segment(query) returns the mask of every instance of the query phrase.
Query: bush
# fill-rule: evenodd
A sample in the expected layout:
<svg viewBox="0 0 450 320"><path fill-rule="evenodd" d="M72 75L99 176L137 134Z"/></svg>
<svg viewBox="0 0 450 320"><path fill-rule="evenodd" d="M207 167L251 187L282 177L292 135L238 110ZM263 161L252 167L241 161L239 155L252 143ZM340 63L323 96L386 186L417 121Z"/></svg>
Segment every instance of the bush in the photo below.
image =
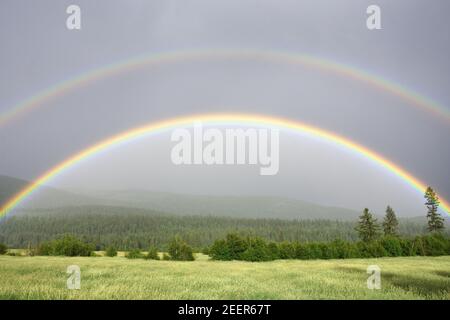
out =
<svg viewBox="0 0 450 320"><path fill-rule="evenodd" d="M126 253L126 258L131 259L135 259L144 258L144 256L139 249L133 249Z"/></svg>
<svg viewBox="0 0 450 320"><path fill-rule="evenodd" d="M288 242L283 242L279 244L279 258L282 259L294 259L301 255L298 251L299 247L298 246L299 244L292 243Z"/></svg>
<svg viewBox="0 0 450 320"><path fill-rule="evenodd" d="M317 243L308 243L303 246L302 245L303 259L321 259L322 257L322 246Z"/></svg>
<svg viewBox="0 0 450 320"><path fill-rule="evenodd" d="M79 239L70 235L66 235L61 238L42 243L37 250L37 254L41 255L64 256L91 256L94 250L94 246L90 244L86 243Z"/></svg>
<svg viewBox="0 0 450 320"><path fill-rule="evenodd" d="M329 244L332 249L332 258L335 259L339 259L354 258L358 257L358 251L356 247L353 243L346 242L341 240L335 240Z"/></svg>
<svg viewBox="0 0 450 320"><path fill-rule="evenodd" d="M436 233L431 235L422 237L422 242L424 246L426 256L433 256L448 255L450 252L450 241L440 234Z"/></svg>
<svg viewBox="0 0 450 320"><path fill-rule="evenodd" d="M248 249L249 245L249 240L247 240L247 242L243 239L237 234L233 233L226 235L226 244L229 250L231 260L238 260L244 252Z"/></svg>
<svg viewBox="0 0 450 320"><path fill-rule="evenodd" d="M210 249L210 255L213 259L218 260L241 260L241 255L246 251L248 247L248 243L237 234L233 233L229 233L231 234L227 234L226 239L222 240L218 240L214 242Z"/></svg>
<svg viewBox="0 0 450 320"><path fill-rule="evenodd" d="M422 237L418 236L413 240L412 245L412 252L416 255L422 256L426 256L426 250Z"/></svg>
<svg viewBox="0 0 450 320"><path fill-rule="evenodd" d="M336 249L333 245L332 243L321 243L317 245L320 249L321 255L319 258L320 259L332 259L337 257L337 254Z"/></svg>
<svg viewBox="0 0 450 320"><path fill-rule="evenodd" d="M117 256L117 251L115 247L109 246L111 247L106 248L105 255L105 256L112 257L113 257Z"/></svg>
<svg viewBox="0 0 450 320"><path fill-rule="evenodd" d="M402 250L402 256L416 256L417 254L417 252L414 246L414 241L409 239L400 239L400 243Z"/></svg>
<svg viewBox="0 0 450 320"><path fill-rule="evenodd" d="M194 260L194 256L192 250L192 248L185 242L176 236L171 242L169 245L168 252L169 255L171 260L184 261L192 261Z"/></svg>
<svg viewBox="0 0 450 320"><path fill-rule="evenodd" d="M145 259L155 260L159 260L160 259L159 257L157 248L153 246L151 246L148 250L148 252L146 256L145 255Z"/></svg>
<svg viewBox="0 0 450 320"><path fill-rule="evenodd" d="M6 245L2 243L0 243L0 255L2 255L6 254L8 249Z"/></svg>
<svg viewBox="0 0 450 320"><path fill-rule="evenodd" d="M272 242L271 241L268 245L269 254L271 255L271 260L281 259L280 258L280 251L279 247L276 243Z"/></svg>
<svg viewBox="0 0 450 320"><path fill-rule="evenodd" d="M399 238L392 236L388 236L383 238L379 241L384 248L388 256L395 257L402 256L403 254L403 250L401 242Z"/></svg>
<svg viewBox="0 0 450 320"><path fill-rule="evenodd" d="M368 258L381 257L388 256L388 254L386 250L382 245L380 241L371 241L369 242L359 242L357 245L359 253L359 257L362 258Z"/></svg>
<svg viewBox="0 0 450 320"><path fill-rule="evenodd" d="M209 255L212 259L217 260L232 260L230 251L225 240L216 240L211 247L209 251Z"/></svg>
<svg viewBox="0 0 450 320"><path fill-rule="evenodd" d="M240 255L240 259L242 260L249 261L266 261L273 260L273 257L266 243L263 239L259 238L249 238L248 241L247 249Z"/></svg>
<svg viewBox="0 0 450 320"><path fill-rule="evenodd" d="M256 262L259 261L267 261L272 260L271 256L265 248L258 246L254 247L250 247L245 251L242 253L241 258L240 260Z"/></svg>

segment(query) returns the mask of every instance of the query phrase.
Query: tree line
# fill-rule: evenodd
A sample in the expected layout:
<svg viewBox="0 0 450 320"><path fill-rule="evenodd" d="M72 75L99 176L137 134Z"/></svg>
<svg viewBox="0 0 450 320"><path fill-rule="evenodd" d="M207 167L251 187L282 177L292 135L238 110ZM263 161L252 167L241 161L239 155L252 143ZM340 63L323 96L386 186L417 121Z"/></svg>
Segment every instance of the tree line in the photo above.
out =
<svg viewBox="0 0 450 320"><path fill-rule="evenodd" d="M112 209L108 207L94 208L95 214L73 214L74 208L64 209L69 211L56 214L14 217L0 225L0 242L16 248L29 248L31 252L42 255L91 255L94 250L106 250L106 255L111 255L118 250L128 250L127 258L156 258L158 251L170 251L172 247L178 250L168 254L166 258L177 260L177 252L183 252L184 260L189 260L193 251L204 251L216 259L238 259L254 261L290 258L302 259L424 255L435 255L448 254L448 235L445 231L444 219L438 214L439 200L435 192L429 186L425 193L427 213L427 229L433 236L423 236L424 227L419 224L399 222L393 209L388 205L383 221L379 224L375 216L365 207L357 223L340 221L312 220L248 219L193 216L181 216L136 214L130 209L111 207L121 213L100 211ZM6 252L6 246L0 244L0 253ZM140 251L149 247L146 257Z"/></svg>
<svg viewBox="0 0 450 320"><path fill-rule="evenodd" d="M367 242L378 239L381 233L381 229L383 229L384 236L391 236L395 237L399 235L399 223L394 210L389 206L387 206L385 215L381 226L377 223L377 219L370 212L368 208L363 209L363 213L359 218L358 225L355 229L358 233L360 240ZM440 233L445 230L444 219L438 212L438 208L440 203L439 199L435 191L430 187L428 187L425 192L424 196L426 200L425 205L427 209L427 230L432 233L435 232Z"/></svg>
<svg viewBox="0 0 450 320"><path fill-rule="evenodd" d="M93 210L93 213L78 213L77 208L62 208L46 214L19 216L12 216L0 224L0 242L14 248L26 248L61 236L65 234L72 234L89 243L95 243L96 250L103 250L112 245L119 250L140 249L145 249L152 245L164 251L173 237L177 234L197 250L209 246L216 240L224 237L229 233L236 233L242 236L258 236L274 242L292 241L305 242L328 242L337 239L348 241L357 241L359 237L356 229L357 221L309 220L251 219L199 216L177 216L137 213L131 209L107 208L103 207ZM409 238L427 233L425 222L420 220L400 219L397 231L401 236Z"/></svg>
<svg viewBox="0 0 450 320"><path fill-rule="evenodd" d="M255 237L242 237L236 234L228 234L224 239L216 240L212 246L205 251L212 259L219 260L269 261L279 259L299 259L303 260L314 259L336 259L359 258L391 257L412 256L431 256L450 255L450 239L440 234L434 234L422 236L418 236L413 239L407 239L389 236L366 242L364 241L352 242L340 240L335 240L331 242L309 242L305 243L297 242L281 242L283 243L269 242L263 238Z"/></svg>
<svg viewBox="0 0 450 320"><path fill-rule="evenodd" d="M46 241L32 248L28 248L27 255L32 256L38 255L39 256L87 256L92 257L99 256L95 252L95 245L81 240L75 236L71 235L66 235L50 241ZM169 260L190 261L194 260L193 250L185 241L178 237L174 237L168 245L168 251L162 255L162 260ZM126 253L125 257L131 259L137 259L160 260L158 249L154 246L150 246L145 254L139 249L132 249ZM114 246L108 246L105 251L105 256L110 257L116 257L118 252ZM0 250L0 254L5 254L7 250L4 245L4 252Z"/></svg>
<svg viewBox="0 0 450 320"><path fill-rule="evenodd" d="M450 238L443 235L444 225L444 219L438 214L439 198L432 188L428 187L425 193L427 212L427 228L430 234L411 238L403 238L399 236L399 222L393 209L388 205L381 226L368 208L364 209L355 228L359 236L359 241L351 242L340 239L325 243L317 242L302 243L298 242L288 242L276 243L257 237L242 237L237 234L228 234L224 239L216 240L207 252L213 259L224 260L267 261L277 259L330 259L361 258L411 256L429 256L450 255Z"/></svg>

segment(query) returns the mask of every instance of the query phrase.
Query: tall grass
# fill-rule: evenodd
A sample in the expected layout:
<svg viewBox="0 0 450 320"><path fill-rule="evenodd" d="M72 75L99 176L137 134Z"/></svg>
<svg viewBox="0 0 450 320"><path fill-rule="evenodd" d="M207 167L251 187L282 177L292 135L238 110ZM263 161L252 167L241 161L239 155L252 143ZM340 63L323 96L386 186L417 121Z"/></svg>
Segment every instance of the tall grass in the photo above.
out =
<svg viewBox="0 0 450 320"><path fill-rule="evenodd" d="M196 261L189 262L144 260L140 259L132 260L121 257L22 257L0 256L0 299L7 299L449 299L450 283L450 256L438 257L410 257L336 260L280 260L256 263L240 261L213 261L204 255L196 255ZM66 270L68 266L76 264L81 267L81 290L67 290L66 285L67 277ZM367 267L374 264L381 267L382 290L367 290Z"/></svg>

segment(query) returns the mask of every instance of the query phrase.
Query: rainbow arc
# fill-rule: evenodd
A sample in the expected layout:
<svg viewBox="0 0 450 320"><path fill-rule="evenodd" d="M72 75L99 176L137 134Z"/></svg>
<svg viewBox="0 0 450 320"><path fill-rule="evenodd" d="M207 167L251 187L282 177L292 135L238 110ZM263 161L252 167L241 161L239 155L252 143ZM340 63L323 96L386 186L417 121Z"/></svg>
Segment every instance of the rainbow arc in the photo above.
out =
<svg viewBox="0 0 450 320"><path fill-rule="evenodd" d="M6 202L0 210L0 217L4 217L31 195L33 192L53 178L79 163L113 147L117 147L126 142L140 138L149 135L192 124L199 121L206 124L211 125L215 124L220 125L230 124L235 125L274 127L308 135L342 146L349 150L361 155L382 167L391 172L417 190L422 195L426 189L427 185L398 165L377 153L349 139L329 131L293 120L277 117L254 114L232 113L223 113L221 114L203 114L180 117L156 122L140 127L131 129L113 136L89 147L77 153L53 167L27 186ZM440 196L441 202L441 207L448 215L450 212L448 202Z"/></svg>
<svg viewBox="0 0 450 320"><path fill-rule="evenodd" d="M200 49L198 50L191 50L155 53L148 55L139 56L96 68L60 82L38 93L10 108L0 114L0 126L5 125L13 120L29 113L55 98L65 95L72 91L86 86L96 81L141 69L147 67L199 61L220 61L234 59L246 59L254 61L258 61L308 67L326 73L336 74L344 78L351 79L362 83L398 97L407 103L450 123L450 110L433 100L406 87L401 84L375 74L366 70L331 60L303 54L275 51L265 51L250 49Z"/></svg>

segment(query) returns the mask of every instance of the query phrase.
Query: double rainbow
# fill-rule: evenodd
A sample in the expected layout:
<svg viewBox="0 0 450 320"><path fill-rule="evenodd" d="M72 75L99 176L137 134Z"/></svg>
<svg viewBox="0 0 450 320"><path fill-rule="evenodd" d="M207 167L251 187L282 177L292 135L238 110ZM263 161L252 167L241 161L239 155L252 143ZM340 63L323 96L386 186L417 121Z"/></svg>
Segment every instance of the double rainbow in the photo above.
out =
<svg viewBox="0 0 450 320"><path fill-rule="evenodd" d="M264 51L248 49L205 49L203 50L192 50L169 52L164 52L140 56L104 66L91 70L59 83L19 103L15 106L0 114L0 126L4 125L17 118L32 111L50 100L101 79L116 75L151 66L198 61L236 59L280 63L292 65L299 65L320 70L324 72L329 72L347 78L353 79L390 93L408 102L412 105L434 114L440 118L450 122L450 111L442 105L399 84L364 70L340 63L325 59L303 54L273 51Z"/></svg>

